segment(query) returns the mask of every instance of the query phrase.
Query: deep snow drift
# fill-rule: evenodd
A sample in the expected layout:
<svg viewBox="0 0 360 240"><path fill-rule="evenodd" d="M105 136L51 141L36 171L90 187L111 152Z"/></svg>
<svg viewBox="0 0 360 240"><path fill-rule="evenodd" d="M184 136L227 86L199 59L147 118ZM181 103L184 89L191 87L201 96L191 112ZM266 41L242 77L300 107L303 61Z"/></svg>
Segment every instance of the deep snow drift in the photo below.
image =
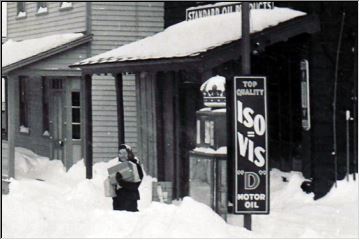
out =
<svg viewBox="0 0 360 240"><path fill-rule="evenodd" d="M317 201L312 200L313 194L307 195L299 187L303 179L300 173L284 173L277 170L271 170L271 215L263 215L253 216L253 231L249 232L242 227L242 216L231 215L228 220L228 224L208 207L187 197L170 205L157 202L151 202L151 183L154 179L149 176L145 177L140 187L141 198L139 205L140 212L136 213L121 211L113 211L111 199L104 197L103 182L107 174L106 169L115 163L116 159L94 165L93 180L86 180L84 164L81 160L66 172L61 162L56 160L50 161L25 149L17 148L16 157L16 169L17 179L10 184L10 195L2 195L2 233L5 238L143 238L250 238L299 238L331 238L358 237L358 181L348 182L344 181L338 182L338 188L334 189L325 197ZM282 182L282 176L288 177L288 182Z"/></svg>

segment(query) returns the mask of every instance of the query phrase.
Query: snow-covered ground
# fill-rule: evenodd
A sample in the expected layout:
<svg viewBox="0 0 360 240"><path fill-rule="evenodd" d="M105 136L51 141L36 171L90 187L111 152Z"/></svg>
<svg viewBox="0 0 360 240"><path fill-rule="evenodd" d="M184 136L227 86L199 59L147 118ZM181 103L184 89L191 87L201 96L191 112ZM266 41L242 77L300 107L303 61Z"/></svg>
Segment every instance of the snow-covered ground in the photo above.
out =
<svg viewBox="0 0 360 240"><path fill-rule="evenodd" d="M230 215L227 223L204 204L199 203L188 197L169 205L157 202L151 202L151 183L154 179L149 176L145 177L140 187L141 198L139 205L140 212L134 213L122 211L113 211L111 198L104 198L103 182L107 174L107 168L115 163L116 159L94 165L93 180L86 180L84 163L80 161L67 172L60 161L50 161L25 149L17 148L16 157L16 169L17 179L10 184L10 195L2 195L2 233L5 238L140 238L275 238L358 238L358 181L347 182L343 181L338 182L338 188L333 188L328 195L317 201L312 200L313 195L303 193L299 186L303 180L301 174L296 172L284 173L277 170L271 170L271 215L261 215L253 216L253 232L248 231L242 228L242 216L236 215ZM288 182L282 182L282 176L288 177Z"/></svg>

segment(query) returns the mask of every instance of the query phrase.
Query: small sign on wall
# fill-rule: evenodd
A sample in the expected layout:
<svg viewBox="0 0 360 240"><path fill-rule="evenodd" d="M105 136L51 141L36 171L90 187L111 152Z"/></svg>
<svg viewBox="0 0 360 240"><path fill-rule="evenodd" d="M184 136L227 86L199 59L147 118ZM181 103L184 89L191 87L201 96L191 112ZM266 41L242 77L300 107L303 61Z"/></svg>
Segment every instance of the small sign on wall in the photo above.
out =
<svg viewBox="0 0 360 240"><path fill-rule="evenodd" d="M266 87L266 77L250 77L234 76L234 105L235 115L234 124L235 144L234 148L235 166L235 203L234 214L269 214L269 171L268 167L267 110Z"/></svg>
<svg viewBox="0 0 360 240"><path fill-rule="evenodd" d="M301 82L301 107L302 115L301 113L302 119L302 126L304 130L309 131L311 127L310 112L310 101L309 80L309 64L308 60L305 59L300 62Z"/></svg>

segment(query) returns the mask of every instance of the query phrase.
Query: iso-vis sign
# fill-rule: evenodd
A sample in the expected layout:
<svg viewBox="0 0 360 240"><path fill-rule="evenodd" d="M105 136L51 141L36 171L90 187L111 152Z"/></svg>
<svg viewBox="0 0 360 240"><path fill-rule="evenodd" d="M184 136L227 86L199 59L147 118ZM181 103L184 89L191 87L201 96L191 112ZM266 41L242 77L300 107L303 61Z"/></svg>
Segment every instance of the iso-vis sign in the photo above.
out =
<svg viewBox="0 0 360 240"><path fill-rule="evenodd" d="M235 117L234 121L235 145L234 149L235 163L235 205L234 214L269 214L269 182L268 159L267 118L266 77L234 77L234 101Z"/></svg>

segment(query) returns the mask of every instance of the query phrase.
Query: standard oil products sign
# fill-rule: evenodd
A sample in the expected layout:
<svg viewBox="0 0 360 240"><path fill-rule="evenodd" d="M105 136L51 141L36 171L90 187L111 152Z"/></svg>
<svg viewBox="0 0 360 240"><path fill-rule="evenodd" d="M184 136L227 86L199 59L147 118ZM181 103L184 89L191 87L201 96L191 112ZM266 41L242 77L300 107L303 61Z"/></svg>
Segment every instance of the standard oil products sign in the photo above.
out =
<svg viewBox="0 0 360 240"><path fill-rule="evenodd" d="M235 117L234 121L235 145L234 149L235 163L235 213L242 214L269 214L269 183L268 160L267 123L266 81L266 77L234 77L234 101Z"/></svg>
<svg viewBox="0 0 360 240"><path fill-rule="evenodd" d="M187 21L205 17L213 16L222 14L226 14L236 12L240 12L241 10L241 2L220 2L220 3L204 5L203 6L193 7L186 9L186 19ZM274 2L250 2L250 9L273 9L274 7Z"/></svg>

